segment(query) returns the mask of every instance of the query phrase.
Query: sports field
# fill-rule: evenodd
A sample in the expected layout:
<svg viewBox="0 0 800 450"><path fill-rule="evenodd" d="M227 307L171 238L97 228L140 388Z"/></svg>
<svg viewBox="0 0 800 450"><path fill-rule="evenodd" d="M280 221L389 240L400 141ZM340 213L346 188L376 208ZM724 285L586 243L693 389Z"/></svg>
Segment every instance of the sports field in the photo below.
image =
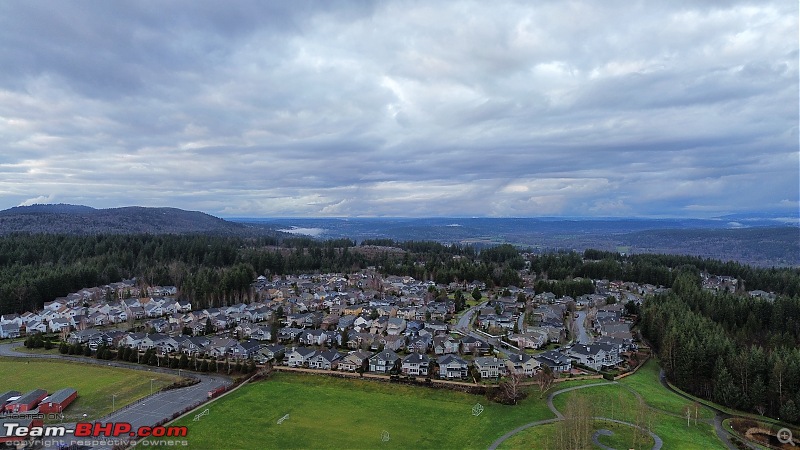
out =
<svg viewBox="0 0 800 450"><path fill-rule="evenodd" d="M177 380L176 376L112 367L62 361L7 358L0 358L0 392L12 389L24 392L38 388L44 389L51 393L62 388L71 387L78 391L78 398L64 411L65 421L83 420L86 413L85 420L97 419L111 412L113 404L118 408L150 394L151 384L154 391Z"/></svg>

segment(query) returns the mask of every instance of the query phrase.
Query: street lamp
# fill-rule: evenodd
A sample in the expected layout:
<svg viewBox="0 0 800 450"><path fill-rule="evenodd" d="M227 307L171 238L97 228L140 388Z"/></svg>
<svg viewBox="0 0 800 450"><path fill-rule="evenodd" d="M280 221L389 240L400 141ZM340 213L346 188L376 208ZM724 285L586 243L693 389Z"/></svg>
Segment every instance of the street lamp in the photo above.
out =
<svg viewBox="0 0 800 450"><path fill-rule="evenodd" d="M154 379L150 379L150 395L154 394L153 393L153 383Z"/></svg>
<svg viewBox="0 0 800 450"><path fill-rule="evenodd" d="M116 394L112 394L112 412L116 411L115 410L115 399L117 395Z"/></svg>

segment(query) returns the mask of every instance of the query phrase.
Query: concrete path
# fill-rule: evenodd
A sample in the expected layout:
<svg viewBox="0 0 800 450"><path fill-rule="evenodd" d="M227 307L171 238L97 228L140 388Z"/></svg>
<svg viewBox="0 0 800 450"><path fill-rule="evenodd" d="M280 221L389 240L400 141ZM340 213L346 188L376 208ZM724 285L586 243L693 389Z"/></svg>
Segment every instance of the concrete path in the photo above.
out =
<svg viewBox="0 0 800 450"><path fill-rule="evenodd" d="M739 448L731 442L732 433L723 426L723 420L734 417L726 412L707 404L700 403L701 406L714 412L715 415L713 423L717 437L721 440L726 447L731 450L735 450ZM659 375L660 384L673 393L681 397L694 402L696 400L673 388L667 381L664 371L661 369ZM741 440L747 447L754 450L758 450L760 447L743 440Z"/></svg>
<svg viewBox="0 0 800 450"><path fill-rule="evenodd" d="M535 426L558 422L564 420L563 414L555 408L553 401L554 397L564 393L580 389L617 384L617 382L602 382L598 383L572 387L559 390L554 392L549 395L547 401L548 407L556 416L556 418L537 421L526 424L516 428L510 431L499 438L490 445L489 450L495 450L506 440L512 436L524 430ZM655 434L634 424L614 419L603 417L593 417L594 420L602 420L633 427L647 432L654 440L653 450L660 450L663 445L663 440ZM592 438L594 441L598 433L595 433ZM600 430L604 432L609 430Z"/></svg>

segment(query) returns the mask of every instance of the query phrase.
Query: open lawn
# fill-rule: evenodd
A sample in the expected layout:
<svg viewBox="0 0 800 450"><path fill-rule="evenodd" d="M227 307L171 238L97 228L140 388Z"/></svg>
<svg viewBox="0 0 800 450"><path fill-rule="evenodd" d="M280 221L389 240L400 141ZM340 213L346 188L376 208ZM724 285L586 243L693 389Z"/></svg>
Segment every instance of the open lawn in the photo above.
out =
<svg viewBox="0 0 800 450"><path fill-rule="evenodd" d="M529 397L514 407L488 402L484 396L413 386L299 374L279 373L267 380L248 385L207 406L209 413L195 422L193 413L174 424L188 426L189 445L195 448L416 448L485 448L506 432L524 424L554 417L546 405L546 395L541 398L537 388L531 388ZM563 412L570 395L587 396L596 409L596 415L637 422L637 413L645 415L639 422L650 428L664 440L665 448L723 448L710 424L702 421L687 427L684 419L669 415L676 406L668 397L675 395L666 390L660 391L653 386L658 383L658 371L644 370L628 378L631 388L620 384L586 388L556 396L553 403ZM553 448L557 441L558 423L529 428L505 442L501 448ZM633 432L630 428L597 420L593 430L608 429L616 433L612 436L601 436L600 440L613 446L631 445ZM653 395L652 405L666 405L667 411L641 405L632 390L638 388ZM551 391L579 385L595 384L603 380L581 380L555 384ZM479 402L483 407L481 414L474 416L471 409Z"/></svg>
<svg viewBox="0 0 800 450"><path fill-rule="evenodd" d="M38 388L44 389L51 393L62 388L71 387L78 391L78 398L64 411L65 421L74 421L82 418L82 414L87 414L86 420L98 419L112 411L112 395L116 395L115 406L118 408L150 394L151 384L150 380L154 379L152 386L155 391L177 380L178 377L134 370L63 361L0 358L0 391L12 389L24 392Z"/></svg>
<svg viewBox="0 0 800 450"><path fill-rule="evenodd" d="M561 423L554 423L529 428L511 437L500 446L500 450L528 450L532 448L549 449L556 449L565 447L560 444L567 439L568 431ZM634 440L634 428L604 421L595 421L593 427L595 431L603 429L613 432L612 436L599 436L598 440L603 444L616 449L626 449L633 448L637 450L648 450L652 448L654 442L652 437L639 438L635 446L631 445Z"/></svg>
<svg viewBox="0 0 800 450"><path fill-rule="evenodd" d="M365 448L473 448L484 449L505 432L525 423L554 417L536 391L518 406L505 406L487 401L485 397L446 390L355 380L345 380L328 377L279 373L268 380L245 386L208 406L209 414L194 422L192 414L175 423L189 427L189 443L199 448L334 448L360 449ZM485 408L478 416L473 415L472 408L479 403ZM281 424L276 423L288 414Z"/></svg>
<svg viewBox="0 0 800 450"><path fill-rule="evenodd" d="M659 375L660 369L656 360L651 358L645 365L641 367L634 376L628 376L619 382L639 392L645 400L647 404L657 409L684 417L686 413L686 408L691 409L693 416L696 409L699 419L710 419L714 417L713 412L708 409L687 400L677 395L673 394L659 383Z"/></svg>

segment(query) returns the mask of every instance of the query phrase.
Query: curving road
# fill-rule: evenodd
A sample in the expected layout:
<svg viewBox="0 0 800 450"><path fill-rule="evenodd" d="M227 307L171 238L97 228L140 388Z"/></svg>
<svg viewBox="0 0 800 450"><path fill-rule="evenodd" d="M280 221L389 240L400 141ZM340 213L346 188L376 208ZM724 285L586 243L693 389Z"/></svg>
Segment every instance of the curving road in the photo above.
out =
<svg viewBox="0 0 800 450"><path fill-rule="evenodd" d="M558 422L564 420L563 414L555 408L553 401L554 397L561 394L579 389L609 385L618 383L617 382L603 382L567 388L553 392L548 397L547 401L548 407L556 416L556 418L537 421L520 426L503 435L490 445L489 450L495 450L506 440L512 436L522 431L531 427L541 425ZM651 431L642 428L637 425L624 421L603 417L593 417L593 419L611 422L629 426L646 431L654 440L653 450L660 450L663 445L663 440ZM593 437L595 440L596 434Z"/></svg>
<svg viewBox="0 0 800 450"><path fill-rule="evenodd" d="M207 400L207 392L216 388L232 384L231 380L225 377L181 371L180 375L197 379L201 382L189 387L160 392L146 397L134 403L124 406L108 415L97 420L97 422L129 422L135 430L143 426L152 426L171 419L173 415L178 414ZM179 371L166 368L143 366L138 364L53 354L32 354L13 351L13 347L19 347L19 342L9 344L0 344L0 356L23 358L51 359L66 360L97 365L117 367L148 372L156 372L174 375L179 375ZM67 437L58 442L53 442L49 448L56 448L60 446L74 444L100 449L113 447L113 442L104 441L97 438L88 441L80 438ZM75 424L63 424L67 427Z"/></svg>

